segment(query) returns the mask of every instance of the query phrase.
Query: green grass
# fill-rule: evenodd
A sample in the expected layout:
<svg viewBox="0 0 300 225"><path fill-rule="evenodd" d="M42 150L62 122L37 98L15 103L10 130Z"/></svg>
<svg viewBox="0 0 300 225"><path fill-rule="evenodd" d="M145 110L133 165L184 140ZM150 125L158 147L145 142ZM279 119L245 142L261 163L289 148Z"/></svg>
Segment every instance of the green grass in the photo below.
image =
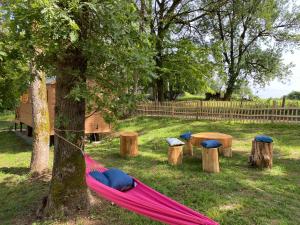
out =
<svg viewBox="0 0 300 225"><path fill-rule="evenodd" d="M300 141L300 127L295 125L245 124L223 122L191 121L172 119L146 118L136 118L131 120L123 121L118 124L116 130L129 130L139 132L139 157L123 160L119 155L119 138L107 139L97 145L89 144L86 149L89 154L107 167L117 167L140 179L140 180L164 194L204 214L225 225L246 225L250 224L265 225L300 225ZM0 224L17 224L18 218L32 214L47 191L47 181L35 180L29 180L27 175L30 158L30 147L12 133L8 132L1 132L0 137ZM216 131L230 134L234 137L233 148L233 158L220 158L221 173L217 174L208 174L201 171L200 149L195 149L196 157L185 157L182 165L177 167L167 164L167 145L165 141L165 137L177 137L180 133L189 130L193 132ZM94 224L114 224L118 225L141 224L161 224L112 205L104 201L98 208L93 209L90 215L90 219L98 222ZM251 147L251 141L255 135L261 133L273 136L275 143L273 166L272 170L263 170L255 169L247 167L247 160ZM77 224L86 224L79 221ZM54 224L65 224L58 222Z"/></svg>
<svg viewBox="0 0 300 225"><path fill-rule="evenodd" d="M184 92L184 94L176 99L179 101L185 101L200 100L204 100L205 98L205 96L203 95L194 95L187 92Z"/></svg>
<svg viewBox="0 0 300 225"><path fill-rule="evenodd" d="M3 130L7 130L12 128L13 127L13 123L12 122L14 118L14 114L8 112L6 113L0 113L0 133Z"/></svg>

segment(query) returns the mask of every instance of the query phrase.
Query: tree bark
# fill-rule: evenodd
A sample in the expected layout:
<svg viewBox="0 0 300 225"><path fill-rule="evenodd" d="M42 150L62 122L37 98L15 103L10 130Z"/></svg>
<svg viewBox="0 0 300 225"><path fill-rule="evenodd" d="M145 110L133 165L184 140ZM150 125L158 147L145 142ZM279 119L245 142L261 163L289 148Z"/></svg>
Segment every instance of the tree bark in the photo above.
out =
<svg viewBox="0 0 300 225"><path fill-rule="evenodd" d="M163 102L164 100L164 82L163 78L160 78L156 80L157 90L157 98L159 102Z"/></svg>
<svg viewBox="0 0 300 225"><path fill-rule="evenodd" d="M239 72L239 71L235 73L236 72L233 72L235 65L233 65L233 68L229 70L228 75L229 73L229 78L227 82L227 86L224 96L224 98L222 99L226 100L230 100L234 91L235 87L235 85Z"/></svg>
<svg viewBox="0 0 300 225"><path fill-rule="evenodd" d="M32 107L33 129L33 147L31 159L30 172L33 174L39 175L48 169L49 157L50 126L48 106L47 99L47 93L45 73L43 71L37 70L33 60L30 65L31 73L34 79L31 85L31 95Z"/></svg>
<svg viewBox="0 0 300 225"><path fill-rule="evenodd" d="M251 166L262 168L272 168L273 160L273 143L270 143L258 142L254 140L252 142L252 147L251 154L248 161Z"/></svg>
<svg viewBox="0 0 300 225"><path fill-rule="evenodd" d="M55 145L53 173L45 212L46 216L66 215L64 216L75 215L80 211L86 211L89 206L87 187L85 179L85 163L84 156L81 151L70 143L72 143L77 146L83 146L85 114L85 99L75 100L69 97L70 92L77 84L86 82L85 71L86 73L86 61L79 49L73 49L67 53L58 63L58 68L56 82L56 96L55 119ZM65 139L64 141L61 137Z"/></svg>

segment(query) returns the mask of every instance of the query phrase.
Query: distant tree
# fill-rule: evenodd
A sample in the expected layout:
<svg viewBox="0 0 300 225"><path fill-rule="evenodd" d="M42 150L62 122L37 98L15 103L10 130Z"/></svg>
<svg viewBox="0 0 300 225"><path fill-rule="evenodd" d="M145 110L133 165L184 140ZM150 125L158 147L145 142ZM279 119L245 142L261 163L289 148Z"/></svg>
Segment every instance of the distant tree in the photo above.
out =
<svg viewBox="0 0 300 225"><path fill-rule="evenodd" d="M214 60L224 64L224 70L225 90L224 99L230 99L235 89L239 89L243 81L245 80L256 85L263 86L270 81L276 78L283 79L289 75L290 71L290 65L284 65L282 61L282 53L289 43L293 44L294 42L299 40L299 32L300 24L299 7L293 5L292 1L278 0L265 0L267 1L257 0L245 1L239 0L231 0L222 5L215 14L206 14L204 19L199 21L199 30L207 29L207 35L203 34L200 39L205 43L219 45L219 51L215 51L218 56L222 55L221 61L217 58ZM201 1L205 5L211 1Z"/></svg>
<svg viewBox="0 0 300 225"><path fill-rule="evenodd" d="M290 92L287 96L287 99L294 100L300 100L300 91L294 91Z"/></svg>
<svg viewBox="0 0 300 225"><path fill-rule="evenodd" d="M154 99L161 101L168 99L173 99L179 93L183 93L184 91L193 92L197 89L205 88L204 82L211 73L210 66L206 68L196 64L207 64L208 50L204 50L204 46L198 46L192 37L195 31L194 26L194 22L204 17L207 12L206 7L210 6L212 11L219 1L211 1L206 5L198 6L197 1L183 0L175 0L171 1L165 0L148 0L150 1L138 0L137 4L142 16L141 18L147 26L145 32L151 33L151 42L155 52L154 60L155 62L155 72L151 84ZM201 51L202 55L198 55L199 51ZM190 78L186 75L190 73ZM186 51L191 49L193 52ZM171 72L177 71L171 75Z"/></svg>
<svg viewBox="0 0 300 225"><path fill-rule="evenodd" d="M27 89L29 82L29 71L26 62L23 57L21 52L18 48L18 46L14 41L9 38L9 29L6 25L6 22L4 12L0 6L0 112L4 110L14 110L18 104L21 93Z"/></svg>
<svg viewBox="0 0 300 225"><path fill-rule="evenodd" d="M162 67L160 72L165 81L164 95L164 99L175 100L178 96L186 91L192 94L196 94L200 93L204 91L208 88L208 83L207 81L212 75L214 67L212 62L209 61L209 50L194 43L190 40L185 38L175 41L171 41L165 44L165 51L163 59Z"/></svg>

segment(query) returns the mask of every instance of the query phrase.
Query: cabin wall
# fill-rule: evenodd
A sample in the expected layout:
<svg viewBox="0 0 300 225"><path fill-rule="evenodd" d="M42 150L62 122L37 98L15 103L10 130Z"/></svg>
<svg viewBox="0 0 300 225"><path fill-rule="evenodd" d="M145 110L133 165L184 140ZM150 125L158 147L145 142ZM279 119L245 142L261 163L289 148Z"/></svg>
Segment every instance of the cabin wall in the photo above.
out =
<svg viewBox="0 0 300 225"><path fill-rule="evenodd" d="M33 128L32 115L31 93L29 88L26 93L23 94L20 98L20 105L16 110L16 122L18 123L20 122L27 125ZM85 132L86 134L93 133L108 133L112 131L110 124L107 124L99 112L97 112L92 115L87 117L85 121ZM49 113L50 121L50 135L54 134L55 101L55 83L53 84L47 84L47 96Z"/></svg>
<svg viewBox="0 0 300 225"><path fill-rule="evenodd" d="M94 113L92 116L88 116L85 121L85 133L107 133L111 132L111 128L110 124L107 124L104 120L101 114L102 113L96 112L98 113Z"/></svg>

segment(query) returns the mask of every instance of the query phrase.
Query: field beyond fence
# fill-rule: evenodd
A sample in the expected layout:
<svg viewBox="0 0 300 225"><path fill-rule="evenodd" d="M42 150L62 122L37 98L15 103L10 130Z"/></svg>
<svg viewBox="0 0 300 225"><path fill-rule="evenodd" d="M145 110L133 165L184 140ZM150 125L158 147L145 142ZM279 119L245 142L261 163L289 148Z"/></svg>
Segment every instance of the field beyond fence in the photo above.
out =
<svg viewBox="0 0 300 225"><path fill-rule="evenodd" d="M197 120L226 120L244 122L264 123L268 122L277 123L300 123L300 107L298 102L295 104L290 103L286 104L280 101L267 102L235 101L183 101L179 102L149 102L139 103L137 107L137 115L157 117L170 117Z"/></svg>

